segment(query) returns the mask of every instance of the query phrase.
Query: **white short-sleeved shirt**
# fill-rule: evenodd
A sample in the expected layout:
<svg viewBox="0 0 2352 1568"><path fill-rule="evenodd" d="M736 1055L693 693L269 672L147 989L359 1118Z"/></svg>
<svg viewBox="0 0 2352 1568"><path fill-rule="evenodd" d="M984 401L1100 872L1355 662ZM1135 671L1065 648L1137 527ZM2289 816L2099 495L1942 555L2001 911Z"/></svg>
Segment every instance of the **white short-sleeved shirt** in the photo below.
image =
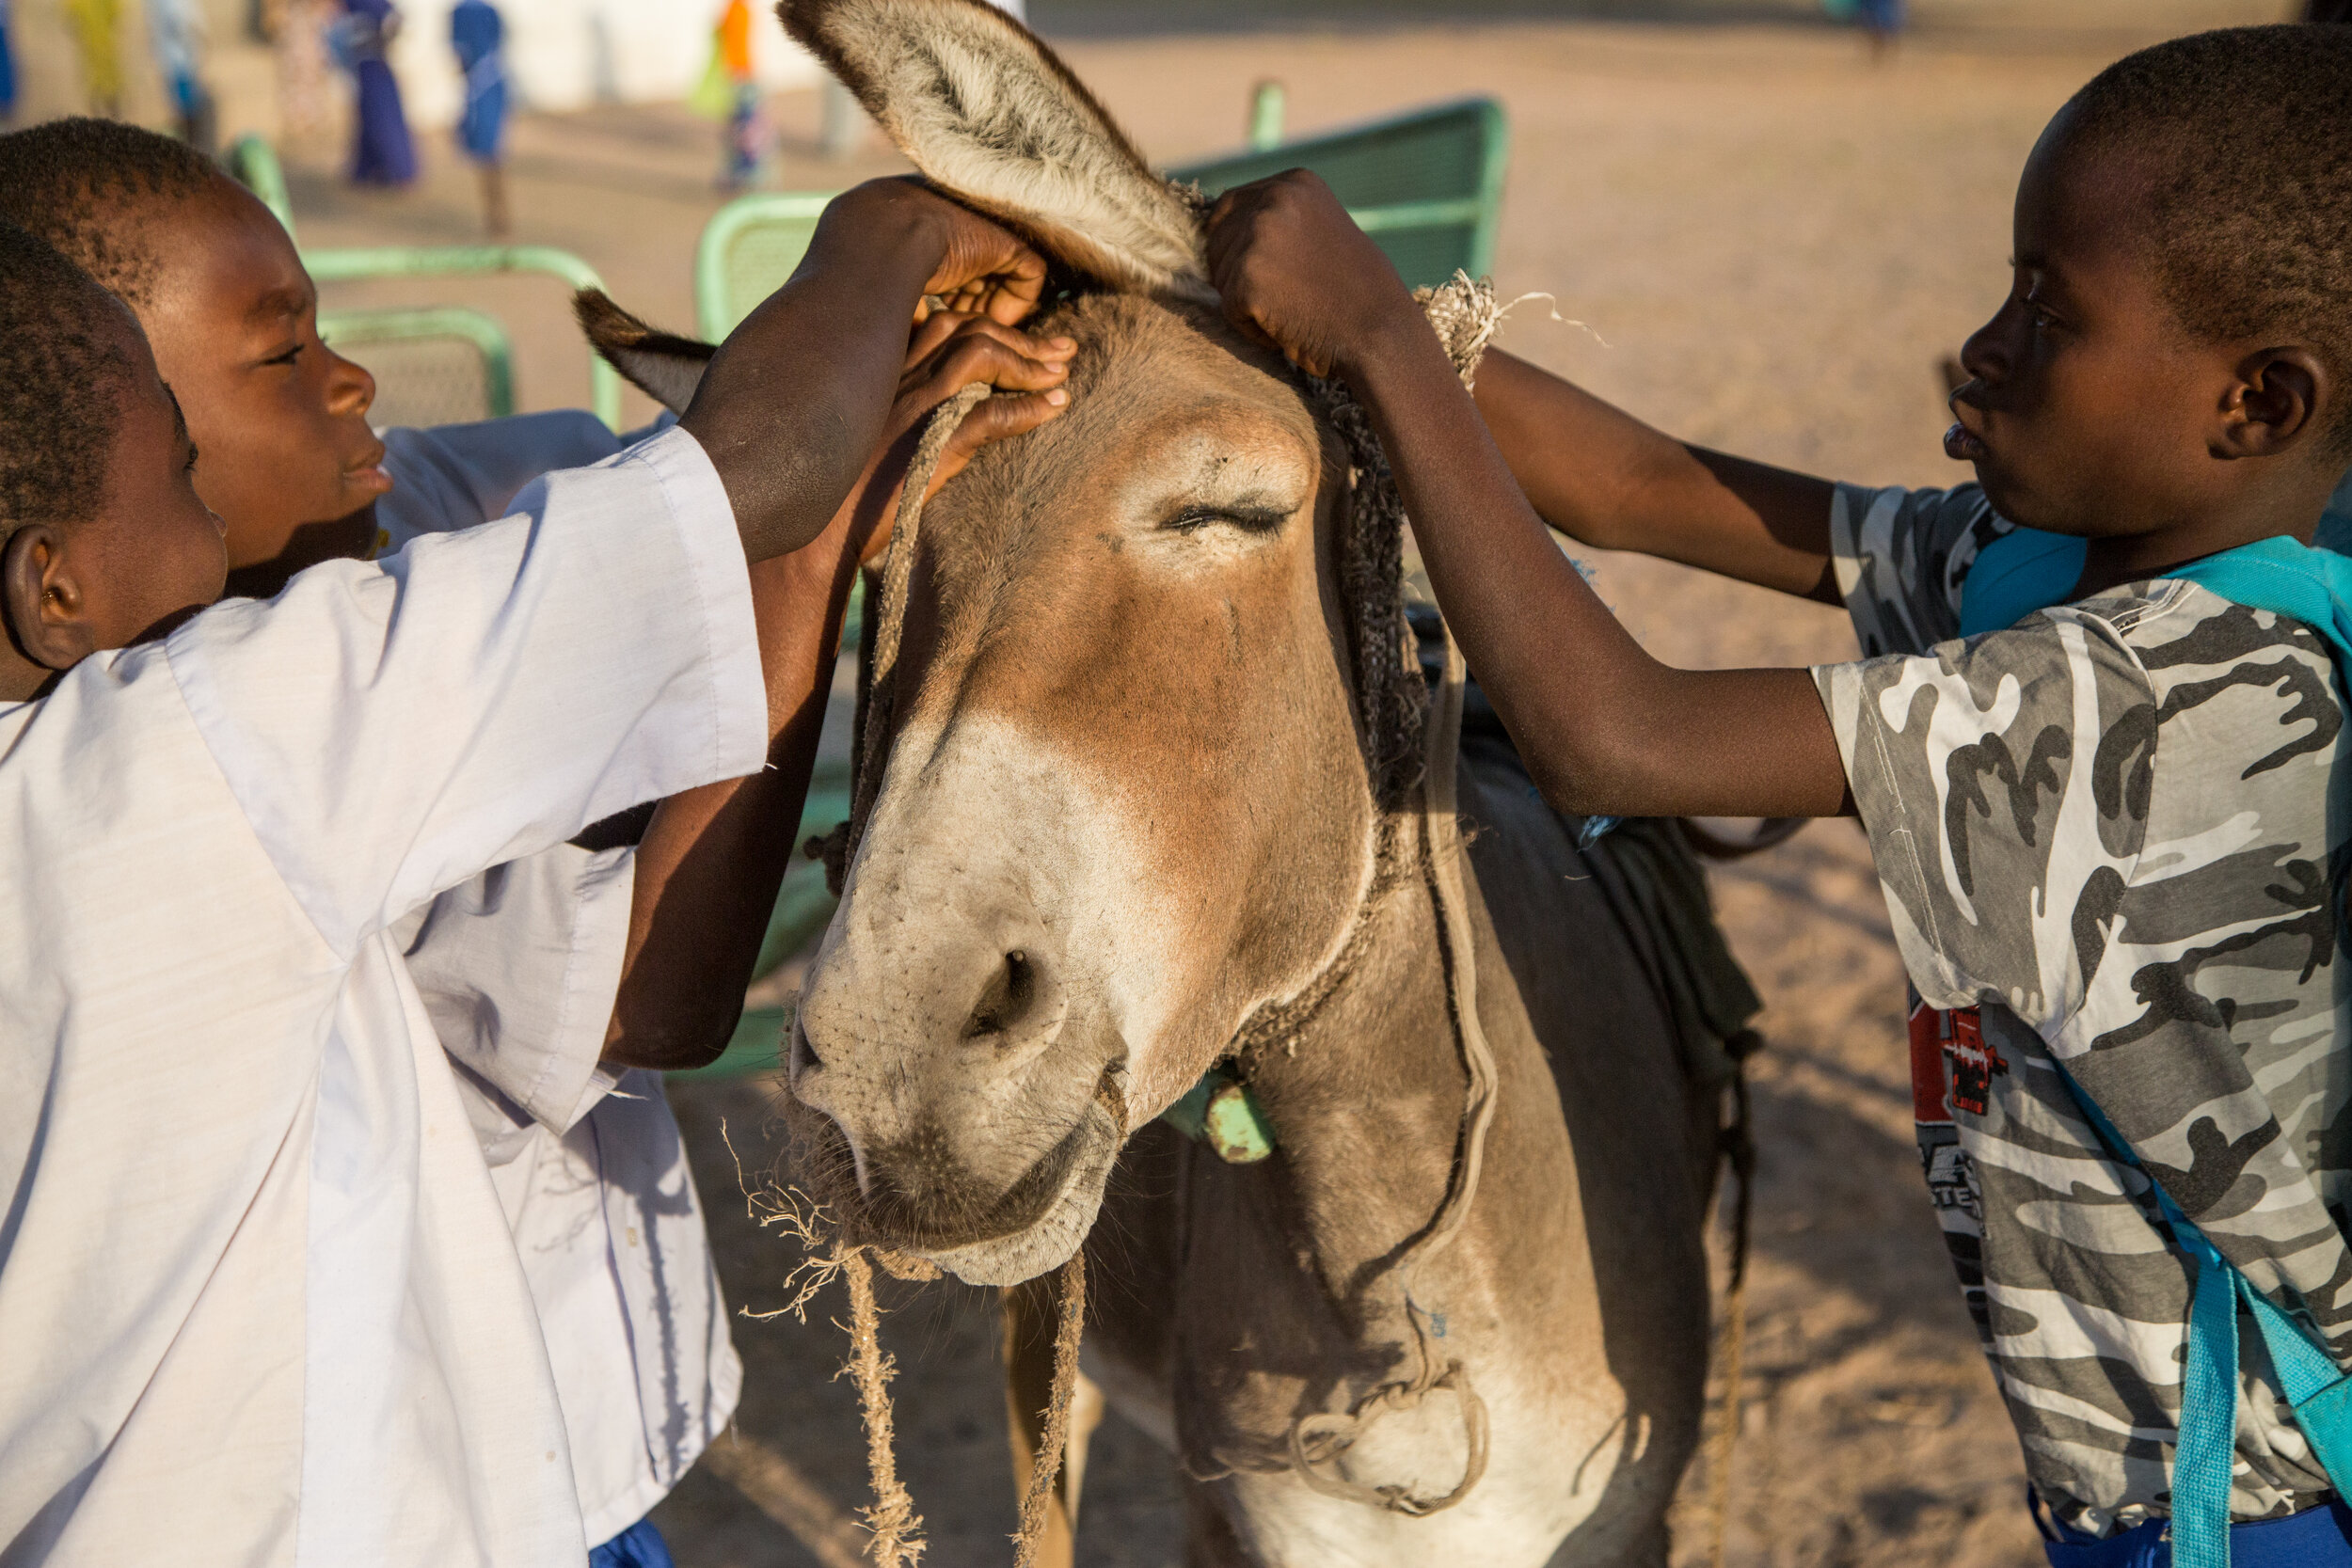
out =
<svg viewBox="0 0 2352 1568"><path fill-rule="evenodd" d="M744 565L723 489L693 439L675 431L596 469L550 475L517 499L515 516L373 562L334 562L300 575L275 601L221 604L158 643L90 657L40 701L0 707L0 1559L10 1562L576 1567L585 1545L562 1411L510 1227L391 926L484 867L529 856L633 803L756 769L765 752L765 705Z"/></svg>
<svg viewBox="0 0 2352 1568"><path fill-rule="evenodd" d="M427 1012L459 1069L457 1090L488 1162L539 1316L564 1416L587 1541L604 1541L644 1517L732 1418L742 1378L684 1146L657 1073L598 1070L626 948L635 849L589 850L564 843L487 871L434 899L403 950ZM385 433L395 490L379 504L380 553L500 515L520 487L543 472L591 464L618 450L616 436L586 412L559 411L465 425Z"/></svg>

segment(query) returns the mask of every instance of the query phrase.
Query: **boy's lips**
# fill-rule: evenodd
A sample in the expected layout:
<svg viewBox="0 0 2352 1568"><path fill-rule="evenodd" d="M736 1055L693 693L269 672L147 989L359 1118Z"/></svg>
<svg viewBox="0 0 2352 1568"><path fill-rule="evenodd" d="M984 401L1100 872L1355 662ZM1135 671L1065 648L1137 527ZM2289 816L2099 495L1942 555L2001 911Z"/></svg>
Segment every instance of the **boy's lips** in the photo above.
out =
<svg viewBox="0 0 2352 1568"><path fill-rule="evenodd" d="M1957 461L1969 462L1980 461L1989 455L1989 448L1979 428L1972 428L1972 414L1976 426L1982 423L1984 413L1967 397L1979 385L1972 381L1956 389L1947 403L1955 420L1944 435L1944 447L1947 456Z"/></svg>
<svg viewBox="0 0 2352 1568"><path fill-rule="evenodd" d="M394 487L394 481L382 464L387 451L380 442L365 459L346 468L343 476L347 489L363 493L372 499L389 493Z"/></svg>

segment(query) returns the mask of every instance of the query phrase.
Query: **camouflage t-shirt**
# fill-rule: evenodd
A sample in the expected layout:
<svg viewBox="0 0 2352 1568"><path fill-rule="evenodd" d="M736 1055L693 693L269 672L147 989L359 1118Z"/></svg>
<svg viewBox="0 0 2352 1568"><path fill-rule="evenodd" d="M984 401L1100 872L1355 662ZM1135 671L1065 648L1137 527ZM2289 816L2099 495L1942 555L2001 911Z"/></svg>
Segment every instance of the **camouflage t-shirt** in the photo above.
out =
<svg viewBox="0 0 2352 1568"><path fill-rule="evenodd" d="M2193 1268L2162 1227L2146 1176L2106 1156L2052 1059L2106 1112L2153 1178L2260 1291L2323 1334L2339 1366L2352 1366L2352 1260L2341 1227L2352 1184L2352 965L2336 962L2347 821L2330 823L2328 780L2351 743L2327 643L2299 622L2235 605L2180 579L2141 581L1967 641L1958 640L1960 590L1979 547L2008 530L1973 485L1942 492L1838 488L1831 517L1838 579L1867 657L1816 670L1910 977L1927 1007L1913 1018L1914 1064L1922 1157L1953 1258L2036 1486L2060 1519L2099 1536L2167 1513ZM2276 1390L2258 1334L2241 1323L2241 1398L2231 1512L2238 1519L2276 1516L2321 1502L2330 1487Z"/></svg>

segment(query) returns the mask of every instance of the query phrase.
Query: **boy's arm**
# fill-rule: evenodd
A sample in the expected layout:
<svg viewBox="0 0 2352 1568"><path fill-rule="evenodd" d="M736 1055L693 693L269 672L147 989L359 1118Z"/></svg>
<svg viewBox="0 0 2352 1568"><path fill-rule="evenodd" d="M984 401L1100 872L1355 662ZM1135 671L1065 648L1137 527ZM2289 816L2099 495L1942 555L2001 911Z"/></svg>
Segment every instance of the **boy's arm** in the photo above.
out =
<svg viewBox="0 0 2352 1568"><path fill-rule="evenodd" d="M1832 562L1829 515L1834 486L1824 480L1682 443L1577 387L1499 350L1489 349L1480 362L1474 397L1499 451L1535 511L1553 528L1594 547L1639 551L1832 605L1842 603Z"/></svg>
<svg viewBox="0 0 2352 1568"><path fill-rule="evenodd" d="M770 745L765 771L672 796L658 806L637 852L626 958L603 1053L608 1064L669 1070L704 1065L723 1050L740 1016L742 1000L780 886L797 847L797 831L824 720L850 587L860 563L884 546L906 464L932 408L977 380L1000 389L966 418L932 476L934 491L983 444L1032 429L1061 411L1049 390L1064 381L1068 341L1044 344L981 318L941 314L919 327L882 449L823 534L807 547L751 567L752 594L769 699Z"/></svg>
<svg viewBox="0 0 2352 1568"><path fill-rule="evenodd" d="M1433 586L1465 652L1549 800L1568 812L1619 815L1830 816L1846 804L1844 768L1813 680L1804 669L1679 672L1652 660L1619 626L1563 554L1518 485L1474 404L1397 274L1317 178L1295 171L1226 194L1212 215L1210 264L1229 319L1273 343L1311 373L1340 375L1371 414L1395 471Z"/></svg>

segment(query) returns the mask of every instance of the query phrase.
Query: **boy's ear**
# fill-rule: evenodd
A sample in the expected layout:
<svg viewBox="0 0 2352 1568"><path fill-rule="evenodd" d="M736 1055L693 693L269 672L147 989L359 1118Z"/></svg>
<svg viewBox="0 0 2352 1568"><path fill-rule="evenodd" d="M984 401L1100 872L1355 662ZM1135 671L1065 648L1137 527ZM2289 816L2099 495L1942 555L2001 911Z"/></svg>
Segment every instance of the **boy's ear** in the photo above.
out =
<svg viewBox="0 0 2352 1568"><path fill-rule="evenodd" d="M2243 359L2222 407L2221 456L2249 457L2278 454L2313 429L2322 404L2335 392L2328 372L2316 356L2304 347L2265 348Z"/></svg>
<svg viewBox="0 0 2352 1568"><path fill-rule="evenodd" d="M0 616L16 649L33 663L53 671L67 671L96 649L97 638L89 621L87 599L70 564L61 531L48 523L21 525L0 546Z"/></svg>

